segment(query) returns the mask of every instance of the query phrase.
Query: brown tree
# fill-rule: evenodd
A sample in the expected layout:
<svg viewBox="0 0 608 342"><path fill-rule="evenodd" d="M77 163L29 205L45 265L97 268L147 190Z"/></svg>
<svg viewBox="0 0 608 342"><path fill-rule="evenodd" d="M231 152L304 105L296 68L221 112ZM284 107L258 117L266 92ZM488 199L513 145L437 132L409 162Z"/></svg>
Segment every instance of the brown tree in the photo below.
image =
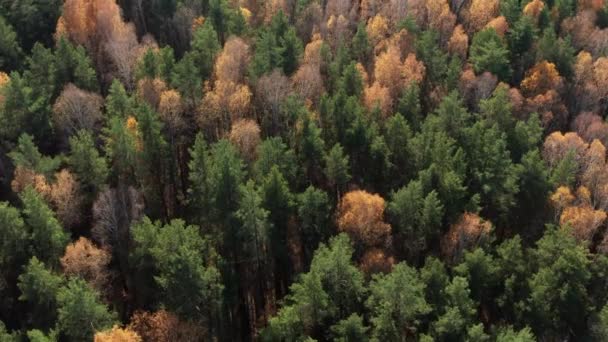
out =
<svg viewBox="0 0 608 342"><path fill-rule="evenodd" d="M259 108L258 113L265 114L261 119L268 122L268 125L274 133L278 133L280 128L284 127L284 120L281 107L285 99L291 92L291 81L278 69L270 73L262 76L258 81L256 85L256 96L258 108Z"/></svg>
<svg viewBox="0 0 608 342"><path fill-rule="evenodd" d="M484 28L492 28L497 32L499 36L504 37L509 28L508 22L504 16L500 16L491 20Z"/></svg>
<svg viewBox="0 0 608 342"><path fill-rule="evenodd" d="M541 12L544 8L545 7L545 3L543 1L539 0L533 0L526 5L523 10L523 14L531 17L535 19L537 21L539 17Z"/></svg>
<svg viewBox="0 0 608 342"><path fill-rule="evenodd" d="M394 257L387 255L382 249L376 248L371 248L365 252L360 261L359 267L366 275L370 276L377 273L390 273L395 262Z"/></svg>
<svg viewBox="0 0 608 342"><path fill-rule="evenodd" d="M55 182L51 185L49 197L58 218L65 228L76 228L82 221L82 214L84 202L83 196L80 190L80 184L75 178L67 169L64 169L55 175Z"/></svg>
<svg viewBox="0 0 608 342"><path fill-rule="evenodd" d="M12 191L17 194L23 191L29 186L33 187L44 198L48 201L50 196L51 188L47 181L45 176L37 173L32 170L22 166L18 165L15 169L11 186Z"/></svg>
<svg viewBox="0 0 608 342"><path fill-rule="evenodd" d="M563 80L556 68L555 64L545 61L543 61L538 63L526 73L526 78L521 83L521 88L524 95L531 97L543 94L551 90L559 91L563 85Z"/></svg>
<svg viewBox="0 0 608 342"><path fill-rule="evenodd" d="M368 20L367 24L366 29L371 46L375 46L387 37L389 33L389 27L387 19L381 15L377 15Z"/></svg>
<svg viewBox="0 0 608 342"><path fill-rule="evenodd" d="M94 342L142 342L142 338L135 332L128 329L124 329L117 326L115 326L110 330L95 333Z"/></svg>
<svg viewBox="0 0 608 342"><path fill-rule="evenodd" d="M243 82L247 69L249 58L249 47L245 41L238 37L230 37L226 43L222 51L218 56L215 65L215 76L218 81L228 81L236 83L240 83Z"/></svg>
<svg viewBox="0 0 608 342"><path fill-rule="evenodd" d="M3 89L10 81L10 77L5 73L0 71L0 109L1 109L4 103L4 100Z"/></svg>
<svg viewBox="0 0 608 342"><path fill-rule="evenodd" d="M488 241L492 228L492 224L488 221L484 220L476 214L465 212L456 223L452 224L449 230L441 239L441 247L442 253L450 263L457 262L462 256L465 251L473 249Z"/></svg>
<svg viewBox="0 0 608 342"><path fill-rule="evenodd" d="M590 243L598 229L602 225L606 219L606 213L602 210L595 210L590 206L577 206L565 208L560 218L560 223L562 226L566 225L572 228L572 235L580 241Z"/></svg>
<svg viewBox="0 0 608 342"><path fill-rule="evenodd" d="M574 121L572 125L573 130L582 138L587 142L590 142L597 138L604 146L608 146L608 124L598 115L594 113L590 112L583 112L578 115Z"/></svg>
<svg viewBox="0 0 608 342"><path fill-rule="evenodd" d="M255 161L257 147L261 141L260 134L260 129L258 125L254 120L248 119L241 119L234 122L231 129L229 137L230 141L239 149L243 158L251 163L254 159Z"/></svg>
<svg viewBox="0 0 608 342"><path fill-rule="evenodd" d="M338 218L337 222L338 230L342 232L346 232L353 240L366 247L382 246L390 236L391 230L391 226L384 221L385 200L378 195L369 193L361 190L357 190L346 193L340 203L338 209Z"/></svg>
<svg viewBox="0 0 608 342"><path fill-rule="evenodd" d="M550 166L554 166L566 157L568 153L574 153L574 157L578 160L582 160L583 155L588 145L574 132L570 132L563 134L560 132L555 132L547 136L543 145L543 158Z"/></svg>
<svg viewBox="0 0 608 342"><path fill-rule="evenodd" d="M460 24L455 27L448 43L448 51L453 54L459 56L462 60L466 60L468 50L469 38L467 34L464 30Z"/></svg>
<svg viewBox="0 0 608 342"><path fill-rule="evenodd" d="M88 238L81 237L74 243L69 244L66 248L64 256L60 260L65 274L68 276L74 276L79 277L85 280L94 288L102 293L107 293L110 279L110 273L108 266L111 260L111 254L106 250L97 248Z"/></svg>
<svg viewBox="0 0 608 342"><path fill-rule="evenodd" d="M79 130L83 129L92 131L96 129L102 118L101 108L103 104L103 99L100 95L82 90L70 83L65 87L53 106L53 119L57 127L69 137Z"/></svg>
<svg viewBox="0 0 608 342"><path fill-rule="evenodd" d="M366 107L370 112L378 108L385 118L391 114L393 104L391 96L388 88L381 85L377 81L371 86L365 88L363 96L363 101Z"/></svg>
<svg viewBox="0 0 608 342"><path fill-rule="evenodd" d="M421 83L424 78L426 73L426 69L422 61L418 61L415 54L411 53L406 57L401 67L402 86L408 87L413 83Z"/></svg>
<svg viewBox="0 0 608 342"><path fill-rule="evenodd" d="M195 341L204 340L205 332L201 326L194 323L186 322L182 321L174 314L164 310L160 310L153 313L142 311L135 312L131 318L131 321L128 327L130 330L134 331L142 337L144 341L149 342L191 341Z"/></svg>
<svg viewBox="0 0 608 342"><path fill-rule="evenodd" d="M175 90L166 90L161 93L158 107L160 118L168 128L172 135L177 135L185 129L187 124L183 114L183 105L180 93Z"/></svg>
<svg viewBox="0 0 608 342"><path fill-rule="evenodd" d="M149 104L152 108L157 109L159 108L160 99L163 92L167 90L167 86L164 81L158 78L151 79L149 78L144 78L139 80L137 84L137 90L136 94L138 98L144 101Z"/></svg>
<svg viewBox="0 0 608 342"><path fill-rule="evenodd" d="M299 94L302 99L309 101L312 103L317 103L322 94L325 92L323 78L320 71L320 66L317 64L312 64L306 63L301 65L297 71L292 77L293 88L297 94Z"/></svg>
<svg viewBox="0 0 608 342"><path fill-rule="evenodd" d="M468 9L465 14L465 21L467 25L468 31L472 33L480 30L486 26L491 20L497 16L499 9L499 0L472 0Z"/></svg>

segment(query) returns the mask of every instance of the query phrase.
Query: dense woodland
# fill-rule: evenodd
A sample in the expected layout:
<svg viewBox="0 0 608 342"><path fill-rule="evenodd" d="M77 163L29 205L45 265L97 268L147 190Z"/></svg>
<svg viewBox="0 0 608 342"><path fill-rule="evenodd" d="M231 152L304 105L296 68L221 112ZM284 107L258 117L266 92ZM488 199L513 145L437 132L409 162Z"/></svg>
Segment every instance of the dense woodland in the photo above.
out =
<svg viewBox="0 0 608 342"><path fill-rule="evenodd" d="M608 341L608 122L608 0L0 0L0 341L472 341Z"/></svg>

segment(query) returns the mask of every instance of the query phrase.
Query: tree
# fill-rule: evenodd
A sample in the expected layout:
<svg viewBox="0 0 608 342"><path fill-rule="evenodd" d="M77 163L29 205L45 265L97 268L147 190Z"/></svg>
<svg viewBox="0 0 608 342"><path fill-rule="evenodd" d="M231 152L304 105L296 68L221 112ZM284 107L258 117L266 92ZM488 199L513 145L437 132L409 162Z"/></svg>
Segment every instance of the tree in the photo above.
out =
<svg viewBox="0 0 608 342"><path fill-rule="evenodd" d="M107 289L110 279L110 272L108 266L111 260L111 254L106 250L98 248L88 238L80 237L76 242L68 245L63 256L60 260L64 272L67 276L78 277L88 282L90 286L100 293L104 293Z"/></svg>
<svg viewBox="0 0 608 342"><path fill-rule="evenodd" d="M431 311L431 307L426 302L424 296L425 284L421 281L420 276L416 270L405 263L401 263L394 266L392 272L386 275L375 276L370 286L370 295L366 303L367 307L372 312L371 322L373 326L373 334L375 338L383 340L399 340L415 332L423 317Z"/></svg>
<svg viewBox="0 0 608 342"><path fill-rule="evenodd" d="M36 172L45 176L50 177L59 166L60 162L60 158L54 158L42 155L33 140L33 137L26 133L24 133L19 137L17 146L8 155L15 166L19 166Z"/></svg>
<svg viewBox="0 0 608 342"><path fill-rule="evenodd" d="M515 341L528 342L532 342L536 341L536 339L530 329L530 328L526 327L519 331L515 331L513 327L501 327L498 332L496 339L497 342L506 342Z"/></svg>
<svg viewBox="0 0 608 342"><path fill-rule="evenodd" d="M23 214L30 241L30 253L46 264L51 265L57 265L59 258L63 253L65 247L69 240L69 236L63 229L52 211L45 202L43 198L32 188L28 186L20 195L21 202L23 203Z"/></svg>
<svg viewBox="0 0 608 342"><path fill-rule="evenodd" d="M387 210L393 227L398 238L399 251L403 253L410 260L415 260L419 253L426 249L428 242L439 236L444 208L438 198L435 190L425 194L423 190L422 185L419 181L411 181L410 183L392 194Z"/></svg>
<svg viewBox="0 0 608 342"><path fill-rule="evenodd" d="M21 63L20 59L22 54L21 46L19 45L17 37L13 27L9 24L3 16L0 19L0 69L7 71L16 69Z"/></svg>
<svg viewBox="0 0 608 342"><path fill-rule="evenodd" d="M382 245L390 235L391 231L391 226L383 221L384 217L385 203L384 199L378 195L359 190L346 193L339 203L337 224L339 231L347 233L358 243L365 247L369 247Z"/></svg>
<svg viewBox="0 0 608 342"><path fill-rule="evenodd" d="M473 0L470 5L468 12L468 19L467 23L469 27L469 31L476 32L480 30L497 15L498 10L500 2L495 0L489 1L477 0Z"/></svg>
<svg viewBox="0 0 608 342"><path fill-rule="evenodd" d="M559 90L562 85L563 81L556 68L555 64L544 61L538 63L526 73L526 78L521 83L521 89L525 95L530 97L545 93L550 90Z"/></svg>
<svg viewBox="0 0 608 342"><path fill-rule="evenodd" d="M478 32L473 37L469 59L477 73L488 71L494 74L504 81L508 80L511 74L509 55L509 51L505 43L493 28L489 28Z"/></svg>
<svg viewBox="0 0 608 342"><path fill-rule="evenodd" d="M256 272L263 272L262 264L266 263L266 251L268 247L268 241L270 237L270 232L269 211L262 206L262 199L256 188L254 181L249 181L240 187L241 196L239 208L236 212L236 217L242 222L242 229L239 235L241 248L247 258L254 261L257 267Z"/></svg>
<svg viewBox="0 0 608 342"><path fill-rule="evenodd" d="M464 30L460 24L455 27L451 37L448 43L448 49L450 53L457 55L462 59L466 59L467 55L468 48L469 38L467 34Z"/></svg>
<svg viewBox="0 0 608 342"><path fill-rule="evenodd" d="M29 108L33 102L31 95L32 89L28 87L19 73L13 72L10 76L10 81L3 86L2 95L4 99L0 111L0 117L4 123L0 129L0 136L7 141L16 141L19 136L24 132L31 131L38 127L32 127L26 130L26 123L32 123L33 114Z"/></svg>
<svg viewBox="0 0 608 342"><path fill-rule="evenodd" d="M50 192L48 196L53 207L58 220L61 222L64 228L74 228L82 223L82 210L84 206L84 200L80 184L68 170L64 169L54 175L56 180L50 187Z"/></svg>
<svg viewBox="0 0 608 342"><path fill-rule="evenodd" d="M342 146L336 144L329 152L325 158L326 167L325 169L325 173L332 186L336 188L338 201L340 197L340 188L348 182L351 177L349 169L349 159L347 155L345 157Z"/></svg>
<svg viewBox="0 0 608 342"><path fill-rule="evenodd" d="M73 135L77 131L82 129L89 130L94 130L97 124L101 119L101 113L102 99L99 95L87 92L77 88L72 84L68 84L64 89L53 107L55 124L69 136Z"/></svg>
<svg viewBox="0 0 608 342"><path fill-rule="evenodd" d="M27 260L27 255L29 254L28 245L29 236L24 226L24 222L17 209L13 207L6 202L0 202L0 230L4 238L0 244L0 265L8 270L14 268L15 266L24 264Z"/></svg>
<svg viewBox="0 0 608 342"><path fill-rule="evenodd" d="M254 163L253 168L253 175L258 182L261 182L270 172L273 167L276 166L284 177L285 177L289 184L296 185L297 179L298 165L294 151L287 146L280 137L270 137L258 144L256 154L257 158Z"/></svg>
<svg viewBox="0 0 608 342"><path fill-rule="evenodd" d="M205 220L210 218L208 214L206 216L205 211L208 207L210 192L210 186L208 183L209 153L204 137L202 133L197 133L194 144L189 150L190 158L188 165L188 179L190 183L188 188L189 202L190 209L196 216L196 222L202 224Z"/></svg>
<svg viewBox="0 0 608 342"><path fill-rule="evenodd" d="M63 335L73 340L92 340L96 331L109 329L116 321L116 315L100 302L98 293L88 286L84 280L77 278L71 278L65 286L60 289L57 294L58 312L58 319L57 326Z"/></svg>
<svg viewBox="0 0 608 342"><path fill-rule="evenodd" d="M235 145L239 150L243 159L251 162L256 159L256 154L257 148L260 143L260 128L254 120L248 119L240 119L234 122L233 121L229 137L231 143Z"/></svg>
<svg viewBox="0 0 608 342"><path fill-rule="evenodd" d="M569 37L563 38L559 38L554 30L550 28L548 28L543 31L543 35L539 39L536 59L539 61L545 60L555 64L559 73L567 77L571 77L574 71L573 67L575 62L575 50L572 45Z"/></svg>
<svg viewBox="0 0 608 342"><path fill-rule="evenodd" d="M155 312L138 311L134 313L128 326L129 330L135 331L145 341L153 341L184 340L188 341L201 339L204 335L203 328L193 322L181 320L173 313L161 309Z"/></svg>
<svg viewBox="0 0 608 342"><path fill-rule="evenodd" d="M368 63L371 56L372 48L370 44L368 33L364 22L360 22L357 27L357 30L352 40L352 48L353 56L360 62L364 64Z"/></svg>
<svg viewBox="0 0 608 342"><path fill-rule="evenodd" d="M194 108L199 102L200 95L202 92L202 83L199 77L200 72L196 63L194 54L190 52L185 54L179 62L174 66L171 78L171 84L183 95L186 100L186 105L190 108Z"/></svg>
<svg viewBox="0 0 608 342"><path fill-rule="evenodd" d="M498 278L498 273L499 269L496 261L491 255L487 253L481 248L476 248L475 250L465 253L462 263L461 263L453 269L457 275L467 278L471 292L471 298L477 301L485 304L490 303L494 293Z"/></svg>
<svg viewBox="0 0 608 342"><path fill-rule="evenodd" d="M466 334L467 330L472 323L476 311L475 307L475 303L470 297L469 285L467 279L459 276L455 276L445 289L446 305L442 313L437 320L432 324L432 328L437 338L444 340L458 339Z"/></svg>
<svg viewBox="0 0 608 342"><path fill-rule="evenodd" d="M215 252L208 241L199 236L198 228L194 226L186 226L183 220L174 220L164 226L159 223L153 224L146 217L143 222L133 227L133 239L136 245L133 257L140 263L144 257L151 257L154 263L154 279L163 294L161 301L167 308L185 317L196 317L204 320L207 325L215 316L221 300L222 286L219 280L220 275L215 266Z"/></svg>
<svg viewBox="0 0 608 342"><path fill-rule="evenodd" d="M105 139L104 151L109 161L114 177L122 181L129 181L134 175L134 171L135 159L137 155L137 149L141 146L138 137L136 136L137 130L137 121L133 116L127 117L114 116L109 119L108 126L104 130L104 141Z"/></svg>
<svg viewBox="0 0 608 342"><path fill-rule="evenodd" d="M297 196L297 212L300 222L300 231L303 238L305 254L307 255L307 259L311 259L314 251L316 250L319 243L323 242L328 238L330 233L329 228L330 204L328 194L321 190L310 186L302 193Z"/></svg>
<svg viewBox="0 0 608 342"><path fill-rule="evenodd" d="M365 326L362 317L355 313L347 318L339 322L335 325L331 327L335 342L368 342L367 332L369 328Z"/></svg>
<svg viewBox="0 0 608 342"><path fill-rule="evenodd" d="M108 175L108 169L106 160L100 155L98 150L95 145L92 134L83 130L78 132L70 138L70 152L67 160L71 170L76 174L78 181L87 189L91 189L95 192L99 191L106 180Z"/></svg>
<svg viewBox="0 0 608 342"><path fill-rule="evenodd" d="M561 334L576 333L585 329L586 324L585 320L590 310L588 294L586 288L591 277L589 268L590 262L587 249L578 244L566 229L559 229L551 228L546 230L545 234L542 239L538 241L537 248L533 253L533 257L538 268L529 278L530 293L529 302L533 320L533 326L538 336L546 336L552 334Z"/></svg>
<svg viewBox="0 0 608 342"><path fill-rule="evenodd" d="M212 75L215 58L220 51L220 46L216 32L213 27L211 20L206 20L203 24L194 31L191 43L191 49L194 61L200 73L199 76L204 79L208 79Z"/></svg>
<svg viewBox="0 0 608 342"><path fill-rule="evenodd" d="M476 214L468 213L464 213L456 223L451 225L449 230L443 237L441 243L441 249L451 262L459 260L465 250L471 250L478 246L482 245L488 241L492 226L490 222L485 221Z"/></svg>
<svg viewBox="0 0 608 342"><path fill-rule="evenodd" d="M470 178L469 189L479 194L481 204L487 212L505 218L509 211L515 204L515 197L519 191L518 182L522 167L513 163L507 146L506 135L498 130L496 124L490 127L482 120L466 130L465 148L467 155Z"/></svg>
<svg viewBox="0 0 608 342"><path fill-rule="evenodd" d="M64 279L46 268L44 263L40 262L36 257L32 257L29 262L24 268L23 273L19 276L17 285L21 293L18 300L27 302L29 319L31 324L37 327L45 329L52 327L55 323L57 318L57 295L64 283Z"/></svg>
<svg viewBox="0 0 608 342"><path fill-rule="evenodd" d="M116 324L111 330L102 331L95 333L94 342L110 342L114 341L127 342L141 342L142 338L135 332L128 329L119 328Z"/></svg>

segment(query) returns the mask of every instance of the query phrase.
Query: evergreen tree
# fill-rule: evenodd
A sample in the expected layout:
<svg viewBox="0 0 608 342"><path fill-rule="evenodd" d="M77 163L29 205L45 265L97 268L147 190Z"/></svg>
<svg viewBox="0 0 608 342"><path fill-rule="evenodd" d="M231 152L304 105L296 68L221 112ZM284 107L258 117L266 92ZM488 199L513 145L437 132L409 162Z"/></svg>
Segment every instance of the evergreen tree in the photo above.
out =
<svg viewBox="0 0 608 342"><path fill-rule="evenodd" d="M23 215L30 241L30 253L46 264L52 266L58 265L59 259L63 254L65 247L69 241L69 235L64 231L59 222L54 215L54 213L43 200L40 194L30 187L28 187L20 194L20 198L23 204Z"/></svg>
<svg viewBox="0 0 608 342"><path fill-rule="evenodd" d="M390 274L375 276L370 286L370 295L366 305L372 313L371 320L373 327L373 336L379 340L394 341L402 339L416 330L424 316L430 312L431 308L426 302L424 296L425 285L421 280L417 271L403 262L394 266Z"/></svg>
<svg viewBox="0 0 608 342"><path fill-rule="evenodd" d="M100 302L99 295L83 280L79 278L73 278L68 281L66 286L61 288L57 294L58 312L58 319L57 326L62 334L70 340L78 340L83 341L92 339L95 332L104 330L109 328L117 321L115 313L109 311L107 307Z"/></svg>
<svg viewBox="0 0 608 342"><path fill-rule="evenodd" d="M354 57L365 66L369 61L371 56L372 50L368 37L366 26L364 22L360 22L357 27L357 30L352 40L352 52Z"/></svg>
<svg viewBox="0 0 608 342"><path fill-rule="evenodd" d="M253 166L253 176L260 184L270 172L272 168L276 166L284 177L285 177L289 184L295 185L298 180L297 177L297 161L293 150L286 145L280 137L270 137L259 144L257 148L257 158Z"/></svg>
<svg viewBox="0 0 608 342"><path fill-rule="evenodd" d="M196 136L194 146L189 150L190 156L190 160L188 164L189 173L188 174L190 185L188 189L189 201L189 205L196 222L202 225L209 217L208 213L210 198L210 187L207 182L209 157L209 152L203 134L199 132Z"/></svg>
<svg viewBox="0 0 608 342"><path fill-rule="evenodd" d="M330 234L329 228L330 204L328 195L324 191L317 189L310 185L304 192L298 195L298 206L297 211L300 222L300 232L302 236L304 244L304 251L309 261L320 242L326 241Z"/></svg>
<svg viewBox="0 0 608 342"><path fill-rule="evenodd" d="M92 134L84 130L80 130L77 134L70 138L70 153L67 159L68 163L80 182L94 191L100 190L105 183L107 178L108 172L107 162L99 153L95 145Z"/></svg>
<svg viewBox="0 0 608 342"><path fill-rule="evenodd" d="M365 326L362 317L355 313L354 313L347 318L339 322L335 325L330 328L332 332L334 337L334 341L339 342L367 342L368 340L367 332L369 328Z"/></svg>
<svg viewBox="0 0 608 342"><path fill-rule="evenodd" d="M470 61L474 68L476 73L482 73L488 71L495 75L501 80L506 81L510 78L512 71L510 65L509 54L509 50L505 43L492 27L478 32L474 35L470 51Z"/></svg>
<svg viewBox="0 0 608 342"><path fill-rule="evenodd" d="M35 257L33 257L24 268L23 272L18 279L18 286L21 293L19 300L27 302L29 317L29 325L47 330L55 324L57 317L57 295L64 281L60 276L55 274L46 268L44 264Z"/></svg>
<svg viewBox="0 0 608 342"><path fill-rule="evenodd" d="M17 36L13 28L6 20L3 16L0 16L0 69L9 71L17 68L21 63L22 50L17 39Z"/></svg>
<svg viewBox="0 0 608 342"><path fill-rule="evenodd" d="M221 48L217 35L210 20L207 20L203 25L197 28L194 32L191 44L191 49L193 56L193 60L199 71L199 77L205 80L212 75L215 59Z"/></svg>
<svg viewBox="0 0 608 342"><path fill-rule="evenodd" d="M343 147L338 144L336 144L328 153L325 158L325 174L330 183L337 190L337 197L339 200L340 188L343 186L349 181L351 177L349 167L349 160L348 155L344 155Z"/></svg>
<svg viewBox="0 0 608 342"><path fill-rule="evenodd" d="M464 337L473 321L474 316L476 311L474 302L470 297L469 285L467 279L459 276L455 276L450 283L445 289L445 294L447 303L437 321L432 324L434 333L437 339L446 341L455 340L459 340Z"/></svg>

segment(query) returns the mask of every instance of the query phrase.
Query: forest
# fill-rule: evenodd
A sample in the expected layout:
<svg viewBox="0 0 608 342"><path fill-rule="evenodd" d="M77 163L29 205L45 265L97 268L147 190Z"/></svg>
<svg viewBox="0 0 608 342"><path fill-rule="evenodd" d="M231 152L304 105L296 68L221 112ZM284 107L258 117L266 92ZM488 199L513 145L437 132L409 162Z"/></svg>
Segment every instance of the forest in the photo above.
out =
<svg viewBox="0 0 608 342"><path fill-rule="evenodd" d="M349 342L517 342L608 341L608 32L608 0L0 0L0 342L326 341Z"/></svg>

